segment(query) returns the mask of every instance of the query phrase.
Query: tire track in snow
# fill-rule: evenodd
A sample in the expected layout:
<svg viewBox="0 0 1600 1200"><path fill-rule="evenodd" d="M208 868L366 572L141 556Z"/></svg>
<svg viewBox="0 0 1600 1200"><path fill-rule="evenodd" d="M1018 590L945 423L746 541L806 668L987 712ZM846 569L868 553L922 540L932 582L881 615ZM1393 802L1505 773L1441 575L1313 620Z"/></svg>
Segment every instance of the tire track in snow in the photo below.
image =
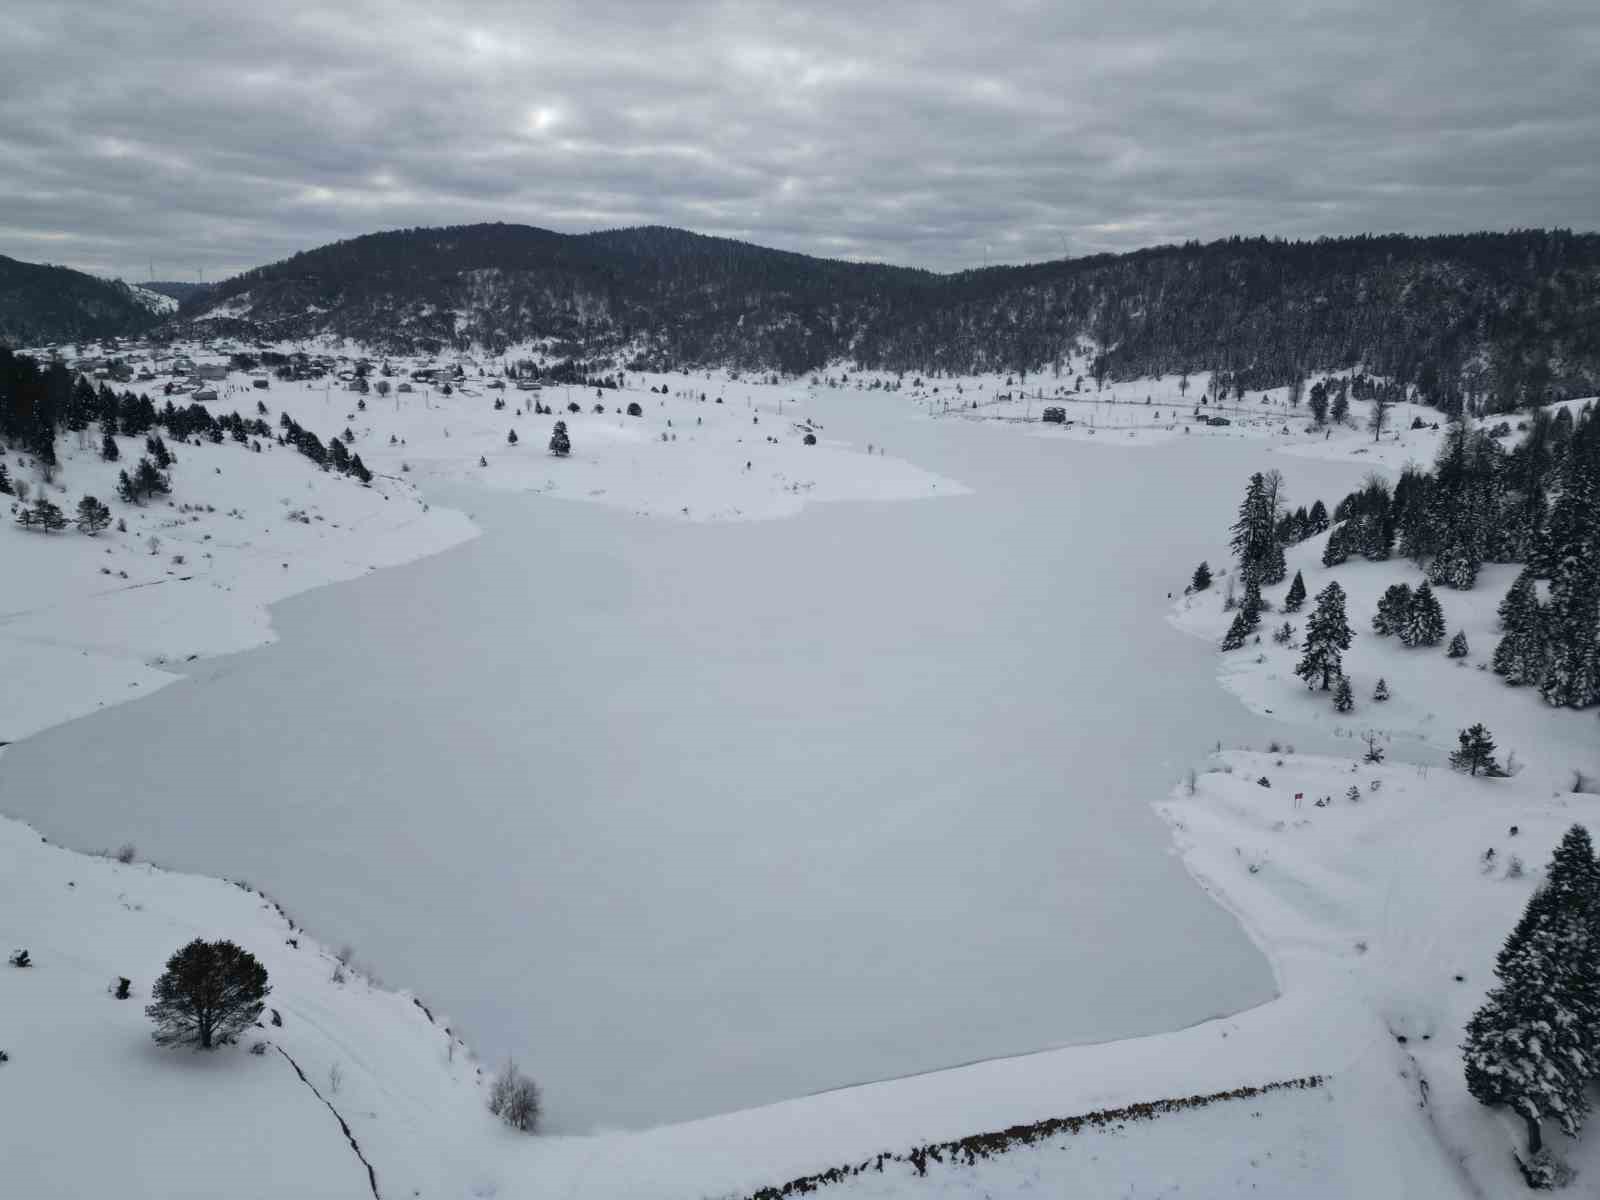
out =
<svg viewBox="0 0 1600 1200"><path fill-rule="evenodd" d="M375 1200L382 1200L377 1184L375 1170L371 1163L365 1158L348 1124L339 1112L313 1085L295 1060L280 1046L273 1046L289 1063L301 1080L336 1118L353 1151L367 1171L370 1189Z"/></svg>

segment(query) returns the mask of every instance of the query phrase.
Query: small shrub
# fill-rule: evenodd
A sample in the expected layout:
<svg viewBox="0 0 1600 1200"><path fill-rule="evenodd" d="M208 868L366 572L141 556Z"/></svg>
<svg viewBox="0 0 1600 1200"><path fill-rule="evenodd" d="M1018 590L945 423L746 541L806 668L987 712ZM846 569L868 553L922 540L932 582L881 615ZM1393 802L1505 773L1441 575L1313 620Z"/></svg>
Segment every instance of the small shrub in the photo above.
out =
<svg viewBox="0 0 1600 1200"><path fill-rule="evenodd" d="M9 965L19 968L27 968L33 965L28 949L18 949L11 954L8 959Z"/></svg>
<svg viewBox="0 0 1600 1200"><path fill-rule="evenodd" d="M124 1000L130 998L131 979L119 976L115 982L113 994L115 999Z"/></svg>
<svg viewBox="0 0 1600 1200"><path fill-rule="evenodd" d="M1257 785L1264 788L1270 788L1271 784L1269 778L1264 775L1256 780Z"/></svg>
<svg viewBox="0 0 1600 1200"><path fill-rule="evenodd" d="M131 843L124 843L117 852L115 857L118 862L125 865L130 864L134 861L136 854L136 847Z"/></svg>
<svg viewBox="0 0 1600 1200"><path fill-rule="evenodd" d="M249 1053L254 1056L263 1056L267 1048L267 1043L262 1040L257 1040L250 1047Z"/></svg>
<svg viewBox="0 0 1600 1200"><path fill-rule="evenodd" d="M539 1089L533 1080L519 1072L514 1062L509 1060L492 1082L488 1105L489 1111L512 1128L524 1132L532 1132L536 1130L541 1113L541 1101Z"/></svg>

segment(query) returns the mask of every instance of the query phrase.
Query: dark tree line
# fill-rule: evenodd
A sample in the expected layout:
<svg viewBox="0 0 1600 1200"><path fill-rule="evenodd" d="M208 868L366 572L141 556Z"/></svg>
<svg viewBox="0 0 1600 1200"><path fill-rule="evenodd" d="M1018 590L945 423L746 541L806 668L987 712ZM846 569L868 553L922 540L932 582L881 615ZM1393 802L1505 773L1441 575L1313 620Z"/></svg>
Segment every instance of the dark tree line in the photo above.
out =
<svg viewBox="0 0 1600 1200"><path fill-rule="evenodd" d="M804 374L843 357L868 369L925 374L1054 370L1092 344L1103 348L1088 370L1102 381L1207 370L1235 392L1302 383L1313 374L1363 366L1383 379L1384 399L1411 393L1446 410L1469 403L1495 410L1600 390L1600 236L1549 230L1433 237L1363 237L1302 242L1244 238L953 274L826 260L658 227L569 236L524 226L480 225L374 234L326 246L240 276L185 304L174 331L222 300L250 292L251 316L206 326L213 332L297 338L332 332L398 351L484 345L494 351L535 336L559 339L563 358L585 363L628 349L631 370L710 366ZM1353 400L1374 399L1352 383L1330 382L1313 399L1333 418Z"/></svg>
<svg viewBox="0 0 1600 1200"><path fill-rule="evenodd" d="M131 471L123 471L119 492L124 500L137 501L168 491L164 474L173 461L165 441L153 432L159 429L176 442L188 443L198 439L217 444L227 440L259 450L260 440L273 438L273 429L260 417L244 417L236 411L219 415L197 402L178 408L169 397L160 408L148 397L126 390L119 395L103 382L97 389L83 376L75 378L59 360L42 367L35 360L0 346L0 437L17 445L48 470L57 463L56 438L64 432L85 433L92 424L101 429L101 457L112 462L120 457L115 436L145 436L148 456ZM320 466L354 476L363 483L371 482L371 472L340 436L326 443L284 416L280 444L291 445Z"/></svg>

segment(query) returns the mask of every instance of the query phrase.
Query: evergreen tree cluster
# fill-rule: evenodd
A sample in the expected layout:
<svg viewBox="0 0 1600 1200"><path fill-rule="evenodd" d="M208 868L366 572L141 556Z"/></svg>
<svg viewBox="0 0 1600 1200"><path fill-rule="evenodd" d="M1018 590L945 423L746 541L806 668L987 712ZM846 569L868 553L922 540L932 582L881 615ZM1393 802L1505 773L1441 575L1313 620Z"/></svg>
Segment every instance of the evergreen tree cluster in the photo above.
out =
<svg viewBox="0 0 1600 1200"><path fill-rule="evenodd" d="M1443 613L1432 587L1472 588L1484 563L1521 563L1525 566L1499 608L1503 634L1493 653L1493 669L1511 685L1536 687L1552 706L1583 708L1600 703L1600 425L1590 404L1575 415L1571 406L1529 414L1520 443L1507 452L1498 440L1510 429L1473 430L1464 422L1451 423L1432 469L1407 468L1393 488L1374 475L1336 505L1322 561L1332 567L1355 556L1381 562L1398 552L1424 568L1427 582L1414 591L1402 583L1390 587L1380 601L1372 626L1380 636L1394 635L1410 646L1433 646L1447 636ZM1254 476L1233 531L1233 546L1242 563L1267 561L1258 527L1267 488ZM1297 514L1277 520L1278 542L1315 526L1315 505L1301 523ZM1363 399L1374 385L1357 377L1351 390Z"/></svg>
<svg viewBox="0 0 1600 1200"><path fill-rule="evenodd" d="M1543 1149L1541 1122L1552 1119L1569 1136L1577 1136L1589 1108L1587 1087L1600 1078L1600 874L1589 835L1581 825L1573 825L1556 849L1544 880L1498 954L1494 971L1498 982L1467 1026L1463 1052L1467 1088L1484 1105L1508 1107L1525 1121L1530 1156Z"/></svg>
<svg viewBox="0 0 1600 1200"><path fill-rule="evenodd" d="M1434 646L1444 637L1446 626L1442 608L1430 585L1425 581L1414 590L1404 582L1390 585L1380 597L1372 623L1374 632L1379 636L1396 636L1407 646Z"/></svg>

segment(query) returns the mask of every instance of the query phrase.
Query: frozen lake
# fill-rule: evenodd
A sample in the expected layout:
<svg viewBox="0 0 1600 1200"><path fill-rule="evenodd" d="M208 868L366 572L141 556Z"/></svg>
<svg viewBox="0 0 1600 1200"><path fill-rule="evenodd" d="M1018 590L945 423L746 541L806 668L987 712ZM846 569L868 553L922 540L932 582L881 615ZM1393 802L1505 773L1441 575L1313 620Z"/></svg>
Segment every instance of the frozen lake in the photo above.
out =
<svg viewBox="0 0 1600 1200"><path fill-rule="evenodd" d="M1165 625L1166 595L1222 537L1249 471L1279 465L1294 503L1335 502L1360 474L1352 467L1271 457L1249 442L1132 449L1046 440L1003 428L915 420L859 393L816 402L831 435L869 441L973 488L973 496L920 502L816 506L788 521L696 526L530 496L457 492L439 498L473 513L485 536L446 554L295 598L274 608L277 645L199 665L187 682L24 741L0 758L0 808L81 849L135 842L144 856L172 866L251 880L331 942L349 941L384 980L416 990L493 1060L511 1052L544 1085L555 1130L675 1121L857 1082L1051 1046L1172 1029L1268 999L1272 974L1240 929L1185 874L1149 806L1217 741L1261 744L1273 731L1217 688L1210 649Z"/></svg>

